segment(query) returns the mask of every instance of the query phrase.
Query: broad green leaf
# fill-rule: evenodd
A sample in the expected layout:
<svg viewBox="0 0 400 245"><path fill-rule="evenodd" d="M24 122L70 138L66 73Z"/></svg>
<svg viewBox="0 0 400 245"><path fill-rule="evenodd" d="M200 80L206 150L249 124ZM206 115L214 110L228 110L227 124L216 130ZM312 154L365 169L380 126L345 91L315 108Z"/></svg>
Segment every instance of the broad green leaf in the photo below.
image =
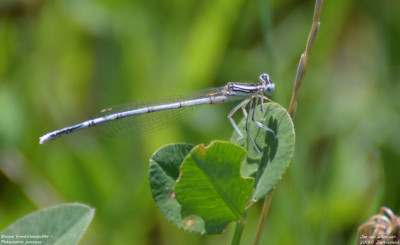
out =
<svg viewBox="0 0 400 245"><path fill-rule="evenodd" d="M175 183L179 176L179 168L184 159L189 153L194 146L190 144L171 144L163 147L154 153L150 160L149 175L149 181L154 201L164 216L171 222L180 228L191 231L200 233L204 233L204 222L198 217L193 217L185 219L182 219L181 214L181 206L175 198L175 194L173 190Z"/></svg>
<svg viewBox="0 0 400 245"><path fill-rule="evenodd" d="M256 107L255 120L261 122L270 129L274 131L275 135L259 127L252 122L250 117L249 124L249 132L252 137L263 154L261 155L256 151L245 130L246 121L245 117L238 125L244 136L241 140L235 130L232 136L231 141L240 145L247 149L249 153L241 169L244 176L250 176L255 178L256 184L256 188L251 200L252 203L264 198L276 185L288 167L294 151L295 135L293 123L290 117L284 108L276 103L272 102L263 104L264 113L260 111L260 106Z"/></svg>
<svg viewBox="0 0 400 245"><path fill-rule="evenodd" d="M182 207L182 217L189 217L197 216L202 218L205 224L205 228L208 234L219 234L225 229L229 222L239 220L243 218L243 214L253 192L254 182L254 178L243 178L240 173L241 164L246 155L246 151L241 147L229 142L218 141L214 141L207 147L200 145L195 147L185 159L180 168L181 172L180 176L175 186L175 191L176 197Z"/></svg>
<svg viewBox="0 0 400 245"><path fill-rule="evenodd" d="M75 203L77 204L63 204L39 210L21 218L2 231L0 233L1 240L5 243L8 242L11 244L17 244L18 240L23 242L18 244L24 244L67 245L77 244L89 225L94 215L94 209L85 205Z"/></svg>

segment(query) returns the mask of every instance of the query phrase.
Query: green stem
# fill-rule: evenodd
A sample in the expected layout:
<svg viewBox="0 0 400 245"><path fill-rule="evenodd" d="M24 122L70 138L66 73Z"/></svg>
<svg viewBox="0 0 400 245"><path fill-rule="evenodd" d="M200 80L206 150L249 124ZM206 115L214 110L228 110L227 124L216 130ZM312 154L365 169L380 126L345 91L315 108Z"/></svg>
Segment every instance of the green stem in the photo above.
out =
<svg viewBox="0 0 400 245"><path fill-rule="evenodd" d="M241 238L244 228L246 224L246 220L247 212L246 210L243 216L243 219L239 220L236 224L235 232L233 238L232 243L230 244L235 245L239 245L240 243Z"/></svg>

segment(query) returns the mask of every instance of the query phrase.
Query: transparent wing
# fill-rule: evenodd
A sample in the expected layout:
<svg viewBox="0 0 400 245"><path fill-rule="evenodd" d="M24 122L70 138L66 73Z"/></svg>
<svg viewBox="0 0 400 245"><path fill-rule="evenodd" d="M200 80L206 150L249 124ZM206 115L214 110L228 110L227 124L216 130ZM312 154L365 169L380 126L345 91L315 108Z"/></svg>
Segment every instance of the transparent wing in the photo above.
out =
<svg viewBox="0 0 400 245"><path fill-rule="evenodd" d="M181 120L193 111L194 107L184 107L176 109L171 109L136 115L106 122L98 125L101 133L106 136L117 137L122 137L128 135L140 135L165 128ZM221 88L213 88L211 89L203 90L191 95L159 99L141 103L134 103L116 106L104 109L98 114L99 117L103 117L115 113L131 110L152 106L168 104L188 100L207 97L222 93Z"/></svg>

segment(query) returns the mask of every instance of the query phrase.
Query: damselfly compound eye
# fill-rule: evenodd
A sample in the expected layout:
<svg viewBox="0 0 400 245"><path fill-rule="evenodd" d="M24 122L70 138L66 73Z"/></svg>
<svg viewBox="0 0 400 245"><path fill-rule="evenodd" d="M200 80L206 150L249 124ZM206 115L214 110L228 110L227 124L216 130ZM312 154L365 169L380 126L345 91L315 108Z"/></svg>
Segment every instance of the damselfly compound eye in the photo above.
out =
<svg viewBox="0 0 400 245"><path fill-rule="evenodd" d="M275 86L275 85L270 78L268 74L264 73L259 76L259 80L263 85L264 83L264 94L266 95L270 95L274 92Z"/></svg>
<svg viewBox="0 0 400 245"><path fill-rule="evenodd" d="M270 83L266 85L264 89L264 94L266 95L270 95L274 92L275 86L275 84L274 83Z"/></svg>
<svg viewBox="0 0 400 245"><path fill-rule="evenodd" d="M269 80L271 79L270 78L268 74L264 73L259 76L259 81L262 83L268 84L273 82Z"/></svg>

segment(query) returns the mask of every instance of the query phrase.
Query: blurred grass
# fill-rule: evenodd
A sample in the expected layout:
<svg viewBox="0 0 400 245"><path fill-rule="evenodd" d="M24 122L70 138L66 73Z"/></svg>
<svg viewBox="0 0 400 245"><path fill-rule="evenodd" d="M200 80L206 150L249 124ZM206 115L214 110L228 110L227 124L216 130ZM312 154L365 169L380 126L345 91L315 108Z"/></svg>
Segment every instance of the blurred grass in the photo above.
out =
<svg viewBox="0 0 400 245"><path fill-rule="evenodd" d="M63 202L80 202L96 207L95 219L81 244L229 244L233 225L223 235L203 237L178 230L161 216L151 198L147 176L148 160L153 152L164 144L173 142L208 143L214 139L229 139L232 130L226 116L233 104L200 108L194 115L178 125L153 134L117 139L101 137L92 128L43 145L38 145L38 137L45 133L92 117L102 108L112 105L192 92L204 88L223 85L229 81L256 81L260 73L269 72L278 89L272 99L285 106L289 104L298 59L304 48L312 17L313 1L242 1L238 0L192 1L80 1L2 0L0 4L0 161L0 230L18 218L39 208ZM294 160L275 193L260 244L355 244L356 228L382 205L388 205L396 214L400 212L399 180L400 162L400 45L400 1L352 1L326 1L321 18L321 28L314 47L298 104L295 122L297 142ZM261 205L251 209L241 243L248 244L253 241Z"/></svg>

